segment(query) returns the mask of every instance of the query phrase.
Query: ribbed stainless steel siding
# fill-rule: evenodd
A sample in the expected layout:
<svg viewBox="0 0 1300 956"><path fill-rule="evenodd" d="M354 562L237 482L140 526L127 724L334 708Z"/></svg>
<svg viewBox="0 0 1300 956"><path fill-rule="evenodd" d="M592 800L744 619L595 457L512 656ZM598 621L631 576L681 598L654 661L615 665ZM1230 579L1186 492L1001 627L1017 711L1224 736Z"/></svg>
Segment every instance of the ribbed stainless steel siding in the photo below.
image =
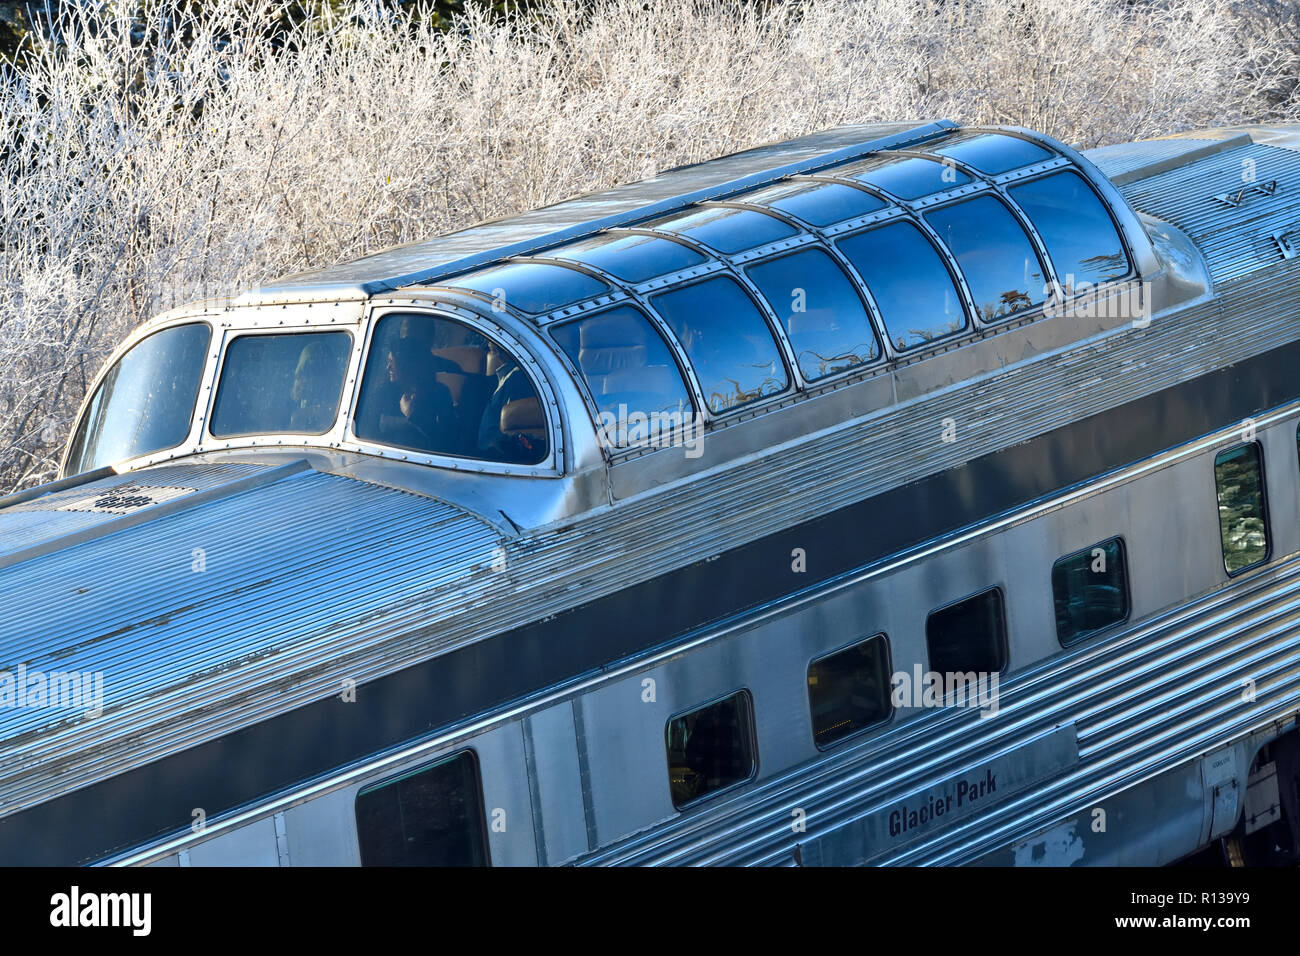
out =
<svg viewBox="0 0 1300 956"><path fill-rule="evenodd" d="M1196 149L1212 144L1214 140L1204 139L1178 138L1118 144L1086 150L1083 154L1109 178L1113 179L1152 163L1175 158Z"/></svg>

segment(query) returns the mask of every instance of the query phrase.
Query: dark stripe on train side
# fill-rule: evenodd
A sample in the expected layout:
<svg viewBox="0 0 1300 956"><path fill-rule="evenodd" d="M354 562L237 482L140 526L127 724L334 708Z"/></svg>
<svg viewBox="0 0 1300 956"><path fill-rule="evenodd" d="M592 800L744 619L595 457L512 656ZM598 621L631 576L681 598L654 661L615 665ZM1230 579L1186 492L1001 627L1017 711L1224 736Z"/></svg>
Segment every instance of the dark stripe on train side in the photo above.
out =
<svg viewBox="0 0 1300 956"><path fill-rule="evenodd" d="M475 643L359 687L355 703L331 697L1 819L0 862L7 864L63 864L91 861L188 828L196 807L211 817L560 682L669 643L690 632L953 531L1137 461L1300 397L1300 346L1297 342L888 492L531 625ZM796 577L789 568L794 547L807 550L807 572Z"/></svg>

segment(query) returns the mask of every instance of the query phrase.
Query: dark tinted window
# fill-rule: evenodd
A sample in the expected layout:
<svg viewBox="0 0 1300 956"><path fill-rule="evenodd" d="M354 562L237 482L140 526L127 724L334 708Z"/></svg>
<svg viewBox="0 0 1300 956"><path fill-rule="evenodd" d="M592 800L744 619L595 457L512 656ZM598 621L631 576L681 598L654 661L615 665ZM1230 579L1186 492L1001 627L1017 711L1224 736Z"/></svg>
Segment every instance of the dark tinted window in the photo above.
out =
<svg viewBox="0 0 1300 956"><path fill-rule="evenodd" d="M1262 453L1258 442L1251 442L1217 453L1214 466L1224 562L1227 573L1233 574L1261 563L1267 559L1269 547L1262 466Z"/></svg>
<svg viewBox="0 0 1300 956"><path fill-rule="evenodd" d="M601 428L605 440L619 447L672 431L694 412L686 386L667 346L645 317L633 307L621 307L551 329L553 337L582 374L602 415Z"/></svg>
<svg viewBox="0 0 1300 956"><path fill-rule="evenodd" d="M680 808L704 796L748 779L755 770L751 707L749 693L741 691L726 698L670 720L665 731L671 794L674 805Z"/></svg>
<svg viewBox="0 0 1300 956"><path fill-rule="evenodd" d="M940 191L969 183L972 179L953 165L918 157L892 158L882 155L834 169L834 174L840 177L852 178L877 187L904 200L917 199Z"/></svg>
<svg viewBox="0 0 1300 956"><path fill-rule="evenodd" d="M215 438L281 433L315 435L328 431L335 422L352 341L350 334L342 332L306 333L238 336L227 346L210 429Z"/></svg>
<svg viewBox="0 0 1300 956"><path fill-rule="evenodd" d="M942 260L926 236L911 223L898 222L843 239L836 243L861 276L874 296L891 342L900 350L916 347L962 329L967 323L960 297Z"/></svg>
<svg viewBox="0 0 1300 956"><path fill-rule="evenodd" d="M1000 588L992 588L931 613L927 619L926 630L930 669L941 674L976 672L993 673L1002 671L1007 665L1004 612Z"/></svg>
<svg viewBox="0 0 1300 956"><path fill-rule="evenodd" d="M706 260L703 256L681 243L670 240L640 235L606 235L558 249L548 255L589 264L630 283L636 283L701 264Z"/></svg>
<svg viewBox="0 0 1300 956"><path fill-rule="evenodd" d="M427 453L458 456L503 463L534 464L546 459L549 445L546 415L540 397L525 369L504 348L470 327L440 316L390 313L377 323L367 361L353 429L359 438Z"/></svg>
<svg viewBox="0 0 1300 956"><path fill-rule="evenodd" d="M785 328L803 375L810 382L869 362L877 356L876 340L866 310L856 289L842 270L830 256L820 250L807 250L748 267L746 272L767 300Z"/></svg>
<svg viewBox="0 0 1300 956"><path fill-rule="evenodd" d="M1006 206L1000 201L988 195L953 204L929 213L925 217L955 256L972 295L981 319L991 322L1043 302L1046 292L1043 269L1027 235Z"/></svg>
<svg viewBox="0 0 1300 956"><path fill-rule="evenodd" d="M803 181L791 181L737 197L746 202L770 206L801 219L815 226L826 226L882 209L886 204L883 200L863 190L836 183L811 183Z"/></svg>
<svg viewBox="0 0 1300 956"><path fill-rule="evenodd" d="M1125 554L1121 539L1114 538L1056 561L1052 569L1052 583L1058 639L1062 645L1068 645L1126 619L1129 612L1129 602Z"/></svg>
<svg viewBox="0 0 1300 956"><path fill-rule="evenodd" d="M815 744L819 747L825 747L844 737L885 720L890 714L890 687L887 643L884 635L877 636L813 661L810 665L807 678L809 699Z"/></svg>
<svg viewBox="0 0 1300 956"><path fill-rule="evenodd" d="M798 230L783 221L756 211L719 207L702 207L692 212L673 216L650 223L651 227L681 234L724 254L734 254L771 242L795 235Z"/></svg>
<svg viewBox="0 0 1300 956"><path fill-rule="evenodd" d="M355 806L362 866L479 866L488 865L478 771L473 756L467 752L433 766L359 792Z"/></svg>
<svg viewBox="0 0 1300 956"><path fill-rule="evenodd" d="M964 163L986 174L995 175L1052 158L1053 154L1037 145L1015 137L992 133L959 134L932 151Z"/></svg>
<svg viewBox="0 0 1300 956"><path fill-rule="evenodd" d="M103 378L82 419L70 447L66 469L68 475L86 472L107 464L172 448L188 437L210 337L209 327L202 322L167 328L145 337L123 356Z"/></svg>
<svg viewBox="0 0 1300 956"><path fill-rule="evenodd" d="M784 391L788 384L787 373L767 322L740 285L730 278L720 277L654 296L651 302L669 325L685 350L700 382L706 402L716 414L769 395Z"/></svg>
<svg viewBox="0 0 1300 956"><path fill-rule="evenodd" d="M452 280L446 284L475 290L493 297L495 304L506 305L533 314L545 313L572 303L609 292L609 286L601 280L576 270L552 264L527 262L506 264Z"/></svg>
<svg viewBox="0 0 1300 956"><path fill-rule="evenodd" d="M1094 192L1076 172L1064 171L1010 188L1010 195L1024 210L1042 238L1062 285L1076 287L1085 282L1095 284L1123 277L1130 271L1129 261L1110 215Z"/></svg>

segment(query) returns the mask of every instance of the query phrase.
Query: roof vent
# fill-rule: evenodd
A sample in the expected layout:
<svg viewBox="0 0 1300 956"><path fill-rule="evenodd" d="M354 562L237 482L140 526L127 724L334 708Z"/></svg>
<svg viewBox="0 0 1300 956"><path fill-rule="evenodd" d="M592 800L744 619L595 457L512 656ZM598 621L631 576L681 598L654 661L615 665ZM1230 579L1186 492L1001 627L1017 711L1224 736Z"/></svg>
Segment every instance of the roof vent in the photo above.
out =
<svg viewBox="0 0 1300 956"><path fill-rule="evenodd" d="M1300 251L1300 226L1291 229L1274 232L1272 238L1279 248L1284 259L1294 258Z"/></svg>
<svg viewBox="0 0 1300 956"><path fill-rule="evenodd" d="M1270 181L1243 186L1239 191L1215 195L1213 199L1234 208L1242 206L1249 197L1256 195L1263 195L1270 196L1276 194L1279 190L1279 185L1277 180Z"/></svg>
<svg viewBox="0 0 1300 956"><path fill-rule="evenodd" d="M191 494L195 489L176 487L129 485L105 490L99 494L75 500L58 508L59 511L68 511L102 513L123 515L139 509Z"/></svg>

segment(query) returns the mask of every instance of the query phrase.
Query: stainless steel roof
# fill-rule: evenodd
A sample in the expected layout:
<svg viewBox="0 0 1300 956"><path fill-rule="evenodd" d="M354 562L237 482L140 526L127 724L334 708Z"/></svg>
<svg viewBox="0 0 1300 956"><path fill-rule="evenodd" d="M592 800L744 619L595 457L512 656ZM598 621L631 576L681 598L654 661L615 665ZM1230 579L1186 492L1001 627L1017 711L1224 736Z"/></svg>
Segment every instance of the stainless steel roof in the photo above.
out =
<svg viewBox="0 0 1300 956"><path fill-rule="evenodd" d="M362 298L459 272L482 264L534 251L605 229L648 219L690 204L877 151L920 143L956 126L948 121L849 125L663 172L650 179L576 197L537 210L472 226L454 233L384 251L346 263L286 277L245 293L239 303Z"/></svg>

